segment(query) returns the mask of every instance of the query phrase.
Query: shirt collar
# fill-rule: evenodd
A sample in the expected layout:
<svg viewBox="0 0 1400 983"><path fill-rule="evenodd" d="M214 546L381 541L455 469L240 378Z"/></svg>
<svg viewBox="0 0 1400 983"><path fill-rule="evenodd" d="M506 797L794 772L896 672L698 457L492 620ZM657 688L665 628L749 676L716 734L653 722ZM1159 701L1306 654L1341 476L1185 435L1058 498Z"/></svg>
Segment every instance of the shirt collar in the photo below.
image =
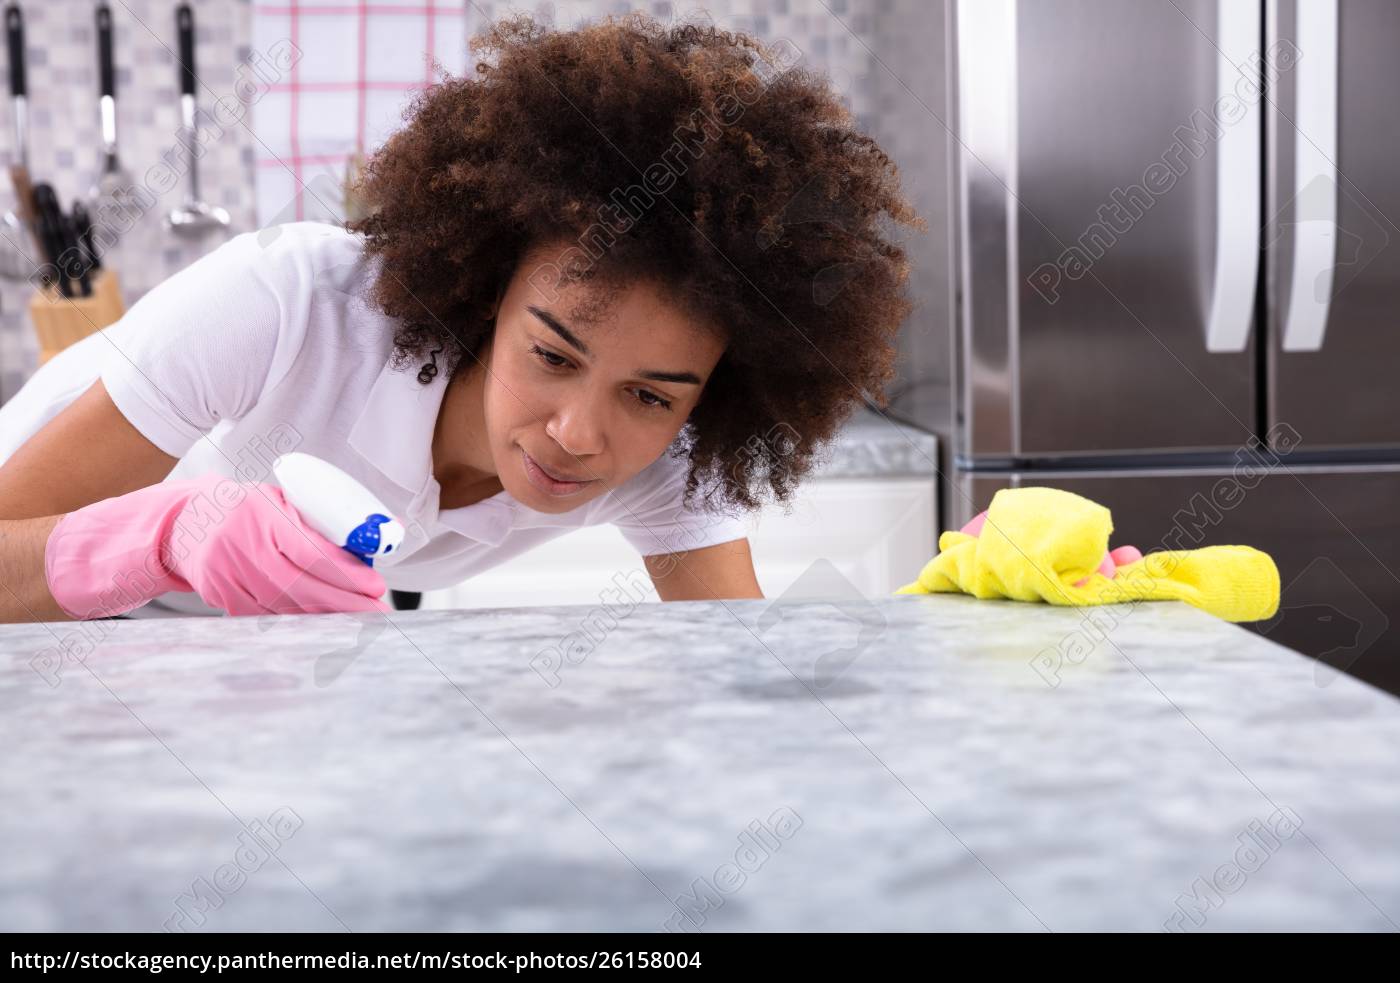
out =
<svg viewBox="0 0 1400 983"><path fill-rule="evenodd" d="M417 382L415 366L395 370L390 356L366 396L365 402L348 435L348 443L369 464L381 472L388 479L415 496L422 492L432 475L432 440L447 381L440 372L428 386Z"/></svg>
<svg viewBox="0 0 1400 983"><path fill-rule="evenodd" d="M374 382L347 438L349 445L369 464L411 496L410 515L398 518L422 522L430 529L439 523L472 539L494 546L501 544L514 526L516 502L505 492L470 506L438 512L440 488L432 473L432 441L447 382L446 373L439 372L427 386L417 381L417 363L395 370L391 354Z"/></svg>

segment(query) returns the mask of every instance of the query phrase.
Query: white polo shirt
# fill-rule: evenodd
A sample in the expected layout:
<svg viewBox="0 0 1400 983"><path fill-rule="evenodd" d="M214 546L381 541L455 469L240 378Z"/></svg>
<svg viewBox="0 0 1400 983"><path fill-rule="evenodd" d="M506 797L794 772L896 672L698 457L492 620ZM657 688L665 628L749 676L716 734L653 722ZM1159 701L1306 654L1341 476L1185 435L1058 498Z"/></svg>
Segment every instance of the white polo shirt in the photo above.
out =
<svg viewBox="0 0 1400 983"><path fill-rule="evenodd" d="M443 370L425 387L415 378L424 358L396 371L389 364L397 322L377 311L365 300L379 261L362 253L362 238L334 225L302 221L236 236L144 295L119 321L52 357L0 411L0 463L100 377L117 407L140 432L179 462L166 481L214 473L276 484L270 465L278 455L295 449L325 459L361 482L409 527L400 560L381 571L388 587L415 592L450 587L577 527L612 523L642 556L693 549L746 537L742 515L693 511L681 505L687 462L665 453L627 483L567 513L536 512L503 492L471 506L439 511L440 487L432 473L431 442L447 379ZM135 617L221 613L190 593L169 593L130 613Z"/></svg>

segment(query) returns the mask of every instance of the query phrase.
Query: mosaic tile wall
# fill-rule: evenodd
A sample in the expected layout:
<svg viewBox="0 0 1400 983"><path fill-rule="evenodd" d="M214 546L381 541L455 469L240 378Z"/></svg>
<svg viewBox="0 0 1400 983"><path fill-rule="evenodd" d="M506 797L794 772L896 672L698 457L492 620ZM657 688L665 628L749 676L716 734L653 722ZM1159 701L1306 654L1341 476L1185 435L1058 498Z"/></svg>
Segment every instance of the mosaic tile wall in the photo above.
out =
<svg viewBox="0 0 1400 983"><path fill-rule="evenodd" d="M946 435L949 415L950 323L948 192L949 137L940 118L947 120L944 2L924 0L725 0L704 4L602 2L591 0L530 4L464 0L464 38L494 17L521 9L565 28L603 15L641 9L664 21L702 19L796 45L807 66L828 74L860 122L900 164L906 190L931 231L909 243L916 267L911 289L918 308L903 332L901 372L892 413ZM25 2L31 119L30 164L36 180L50 180L65 205L90 184L100 157L93 5L89 0ZM176 238L163 227L163 215L183 197L182 186L165 193L109 254L119 272L128 306L148 289L232 235L271 220L288 220L285 207L269 214L266 168L256 166L277 142L258 138L257 101L243 126L231 126L210 141L198 164L204 197L231 212L231 229L192 243ZM174 57L174 3L149 0L114 0L121 160L135 179L178 146L178 94ZM255 100L280 88L249 72L247 62L274 39L292 5L278 0L195 0L201 107L210 108L206 93L253 92ZM25 310L32 288L24 281L0 279L0 401L12 395L35 368L36 346ZM330 43L342 34L328 27L298 36L297 46L322 62L356 58L354 46ZM338 138L320 113L314 136L333 164L316 170L321 186L330 187ZM0 156L9 164L14 142L10 102L0 98ZM363 15L364 3L306 0L301 6L334 5L349 20ZM347 154L355 147L357 119L347 112L339 145ZM376 47L399 42L376 31L370 43ZM0 192L0 208L13 206L7 185ZM257 206L259 180L263 187L263 207Z"/></svg>
<svg viewBox="0 0 1400 983"><path fill-rule="evenodd" d="M179 93L175 57L175 3L164 0L121 0L112 3L120 160L134 183L152 190L156 203L129 227L105 257L107 265L118 271L127 306L150 288L224 240L220 231L193 242L179 239L163 227L163 216L184 199L183 184L157 194L160 185L145 177L162 159L179 160ZM101 160L94 4L91 0L32 0L24 3L30 119L29 161L33 181L51 182L65 208L91 185ZM195 0L196 70L205 86L218 93L235 93L236 67L248 57L251 12L248 0ZM252 139L248 129L234 125L206 142L198 164L203 199L229 210L233 232L254 229ZM27 281L0 278L0 401L14 394L37 365L37 345L26 308L34 289ZM13 114L7 83L0 101L0 156L7 167L16 156ZM7 179L0 188L0 208L13 209L14 197ZM211 101L201 89L200 108L210 109ZM22 243L33 257L32 245Z"/></svg>

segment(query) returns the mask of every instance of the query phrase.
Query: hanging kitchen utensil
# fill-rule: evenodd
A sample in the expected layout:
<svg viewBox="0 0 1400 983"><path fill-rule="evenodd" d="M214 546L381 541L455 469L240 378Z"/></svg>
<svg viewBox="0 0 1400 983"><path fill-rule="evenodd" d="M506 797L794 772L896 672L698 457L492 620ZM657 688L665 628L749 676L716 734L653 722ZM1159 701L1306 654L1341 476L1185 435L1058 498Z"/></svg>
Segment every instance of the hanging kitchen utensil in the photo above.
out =
<svg viewBox="0 0 1400 983"><path fill-rule="evenodd" d="M28 168L28 131L29 125L27 107L27 77L25 59L25 41L23 15L19 3L9 3L5 11L5 25L8 55L10 88L12 98L18 160L19 165Z"/></svg>
<svg viewBox="0 0 1400 983"><path fill-rule="evenodd" d="M198 178L196 115L196 80L194 51L195 44L193 11L188 4L180 4L176 9L181 97L182 137L187 152L188 168L188 196L182 205L172 210L167 217L167 224L175 234L192 237L201 235L213 229L228 226L230 221L227 210L201 200Z"/></svg>
<svg viewBox="0 0 1400 983"><path fill-rule="evenodd" d="M109 5L101 2L96 9L95 17L98 49L99 110L102 144L102 157L98 173L91 186L89 196L92 211L100 215L104 205L125 207L133 203L132 180L121 164L118 153L115 69L112 14Z"/></svg>
<svg viewBox="0 0 1400 983"><path fill-rule="evenodd" d="M37 224L31 193L28 165L28 123L24 25L22 11L17 3L9 3L4 12L9 84L12 99L16 141L15 160L10 164L9 174L16 198L16 208L6 212L3 218L3 247L0 251L0 274L10 279L26 279L43 259L29 255L29 242L42 254L44 246Z"/></svg>

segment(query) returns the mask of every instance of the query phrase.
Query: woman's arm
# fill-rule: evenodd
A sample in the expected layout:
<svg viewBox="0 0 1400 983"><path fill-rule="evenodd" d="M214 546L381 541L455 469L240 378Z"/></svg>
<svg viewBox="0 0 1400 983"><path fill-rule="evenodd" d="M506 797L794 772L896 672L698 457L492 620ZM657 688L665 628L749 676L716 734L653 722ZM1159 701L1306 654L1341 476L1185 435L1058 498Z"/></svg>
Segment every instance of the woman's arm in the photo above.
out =
<svg viewBox="0 0 1400 983"><path fill-rule="evenodd" d="M50 596L44 569L44 546L59 517L95 502L156 484L168 475L178 461L149 442L118 410L99 380L31 437L0 468L0 621L70 620Z"/></svg>
<svg viewBox="0 0 1400 983"><path fill-rule="evenodd" d="M147 487L165 478L179 461L156 447L130 423L113 402L100 379L38 431L0 467L0 519L20 519L65 514L92 503Z"/></svg>
<svg viewBox="0 0 1400 983"><path fill-rule="evenodd" d="M0 623L17 623L33 621L60 621L73 620L55 602L48 588L45 576L44 555L48 538L61 516L50 516L41 518L14 520L0 520Z"/></svg>
<svg viewBox="0 0 1400 983"><path fill-rule="evenodd" d="M761 599L763 595L755 575L748 539L740 539L694 550L644 557L644 563L662 601L737 599Z"/></svg>

